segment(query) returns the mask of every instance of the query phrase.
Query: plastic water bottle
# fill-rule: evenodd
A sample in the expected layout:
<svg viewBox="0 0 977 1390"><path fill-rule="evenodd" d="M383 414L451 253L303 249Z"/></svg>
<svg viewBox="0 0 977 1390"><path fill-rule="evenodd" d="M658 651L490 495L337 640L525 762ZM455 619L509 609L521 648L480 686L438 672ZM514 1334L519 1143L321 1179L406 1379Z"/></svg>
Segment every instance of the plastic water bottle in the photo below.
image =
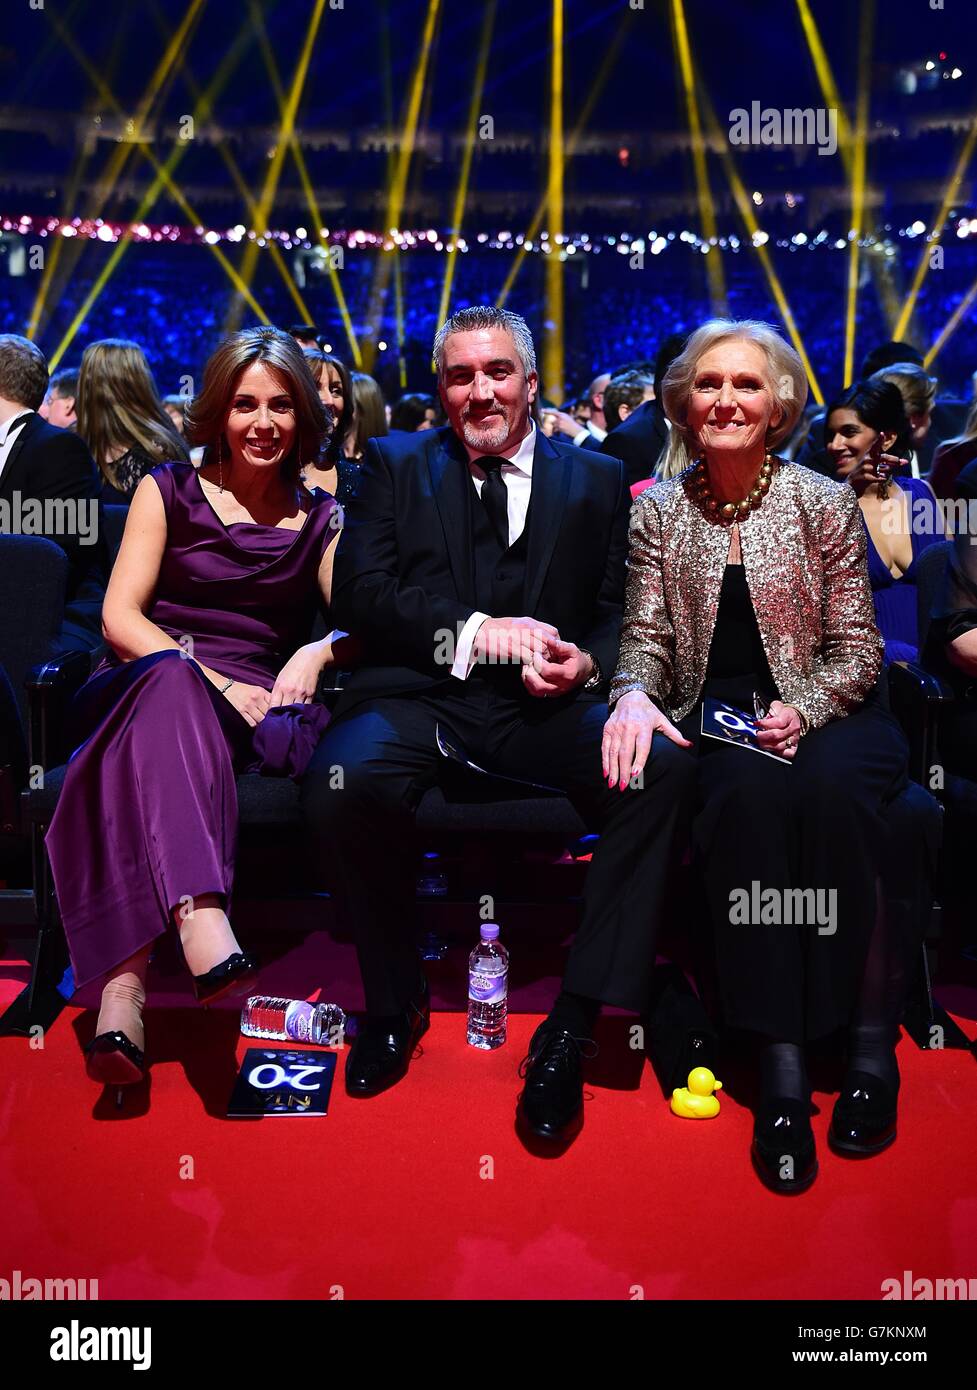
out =
<svg viewBox="0 0 977 1390"><path fill-rule="evenodd" d="M471 954L469 961L469 1002L467 1040L470 1045L486 1051L502 1046L506 1039L507 1017L507 987L509 956L507 951L498 940L500 928L496 923L483 923L480 928L480 941Z"/></svg>
<svg viewBox="0 0 977 1390"><path fill-rule="evenodd" d="M315 1004L305 1001L262 996L255 996L247 999L241 1015L241 1031L244 1036L265 1039L331 1045L342 1045L348 1021L344 1012L337 1004Z"/></svg>

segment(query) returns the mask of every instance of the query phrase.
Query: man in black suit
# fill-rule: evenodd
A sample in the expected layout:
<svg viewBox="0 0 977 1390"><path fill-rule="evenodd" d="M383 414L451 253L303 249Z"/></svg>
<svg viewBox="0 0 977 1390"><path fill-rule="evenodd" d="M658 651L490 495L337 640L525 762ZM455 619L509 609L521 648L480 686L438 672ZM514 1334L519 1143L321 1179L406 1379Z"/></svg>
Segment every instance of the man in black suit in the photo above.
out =
<svg viewBox="0 0 977 1390"><path fill-rule="evenodd" d="M639 405L619 424L611 429L601 446L601 453L621 459L624 463L629 487L652 476L662 451L668 444L669 426L660 403L662 381L669 365L681 352L685 343L685 335L673 334L664 340L655 359L654 380L654 398Z"/></svg>
<svg viewBox="0 0 977 1390"><path fill-rule="evenodd" d="M98 472L86 445L76 434L50 425L38 413L49 385L46 360L35 344L18 335L0 334L0 528L47 537L65 550L69 563L63 625L51 651L52 656L75 650L92 651L101 646L101 609L107 577L106 546L102 535Z"/></svg>
<svg viewBox="0 0 977 1390"><path fill-rule="evenodd" d="M374 1095L401 1079L430 1010L414 941L413 810L439 772L438 732L490 772L564 789L601 837L588 873L583 919L569 954L562 993L532 1040L520 1114L522 1126L544 1139L567 1140L582 1119L581 1041L588 1039L602 1002L641 1011L654 958L654 938L675 841L684 833L692 762L666 739L658 739L642 785L609 786L600 766L606 684L616 664L623 599L630 497L622 466L591 451L547 440L530 419L538 382L532 338L523 319L505 310L472 307L453 314L435 338L434 357L449 428L369 441L358 497L349 505L333 571L333 616L363 640L365 652L305 778L303 800L309 824L341 865L366 993L367 1017L347 1057L346 1088L353 1095Z"/></svg>

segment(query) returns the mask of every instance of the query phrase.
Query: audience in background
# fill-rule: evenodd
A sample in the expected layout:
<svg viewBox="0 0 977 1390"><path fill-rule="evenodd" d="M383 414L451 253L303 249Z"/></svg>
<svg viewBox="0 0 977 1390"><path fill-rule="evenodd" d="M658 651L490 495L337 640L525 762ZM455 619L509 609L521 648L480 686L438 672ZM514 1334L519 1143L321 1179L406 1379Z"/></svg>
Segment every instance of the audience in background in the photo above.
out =
<svg viewBox="0 0 977 1390"><path fill-rule="evenodd" d="M79 370L75 368L61 368L50 377L47 392L37 414L57 428L74 430L77 426L76 403Z"/></svg>
<svg viewBox="0 0 977 1390"><path fill-rule="evenodd" d="M63 503L55 515L46 507L41 516L55 524L41 534L64 550L68 558L65 610L61 631L52 648L51 657L75 650L92 651L101 646L101 609L107 577L107 560L99 501L99 476L85 443L74 433L58 428L41 417L40 410L49 388L46 360L37 345L15 334L0 335L0 501L11 516L22 515L27 501Z"/></svg>
<svg viewBox="0 0 977 1390"><path fill-rule="evenodd" d="M288 330L288 334L295 339L302 350L319 350L320 346L318 338L318 330L314 324L294 324Z"/></svg>
<svg viewBox="0 0 977 1390"><path fill-rule="evenodd" d="M867 380L893 384L901 395L908 427L908 435L900 444L899 454L905 457L913 477L918 478L925 467L921 460L921 451L932 426L932 412L936 397L937 380L930 377L923 367L912 362L899 362L881 369L870 376Z"/></svg>
<svg viewBox="0 0 977 1390"><path fill-rule="evenodd" d="M177 432L182 438L185 434L185 409L187 402L186 398L179 394L170 394L163 397L162 403L165 411Z"/></svg>
<svg viewBox="0 0 977 1390"><path fill-rule="evenodd" d="M389 434L382 393L378 384L371 375L354 371L351 376L354 405L353 424L346 437L345 452L350 459L358 464L363 458L368 439Z"/></svg>
<svg viewBox="0 0 977 1390"><path fill-rule="evenodd" d="M977 458L977 400L971 407L963 431L959 436L946 440L936 449L929 481L936 496L945 499L955 499L958 495L957 489L959 476L966 467Z"/></svg>
<svg viewBox="0 0 977 1390"><path fill-rule="evenodd" d="M345 504L354 494L360 469L343 454L343 442L349 433L353 422L354 404L352 385L347 367L337 358L323 353L306 350L304 355L330 422L330 431L318 463L307 465L302 474L302 481L308 489L320 488Z"/></svg>
<svg viewBox="0 0 977 1390"><path fill-rule="evenodd" d="M612 432L620 424L643 402L653 399L655 394L652 376L637 370L632 370L613 377L604 393L604 409L608 432Z"/></svg>
<svg viewBox="0 0 977 1390"><path fill-rule="evenodd" d="M79 376L77 401L78 433L85 440L102 474L102 500L107 503L128 505L141 478L163 461L189 461L189 450L166 413L144 353L137 343L122 339L106 339L89 345L83 354Z"/></svg>
<svg viewBox="0 0 977 1390"><path fill-rule="evenodd" d="M877 622L885 642L885 662L918 659L917 593L914 572L917 558L929 546L944 539L943 516L928 482L914 477L893 477L911 437L912 424L907 418L899 389L879 373L868 381L857 383L829 406L824 440L837 479L846 481L855 489L867 535L867 560Z"/></svg>
<svg viewBox="0 0 977 1390"><path fill-rule="evenodd" d="M438 412L435 400L431 395L420 393L409 393L402 396L392 407L390 412L389 427L390 431L416 432L432 428L436 425Z"/></svg>

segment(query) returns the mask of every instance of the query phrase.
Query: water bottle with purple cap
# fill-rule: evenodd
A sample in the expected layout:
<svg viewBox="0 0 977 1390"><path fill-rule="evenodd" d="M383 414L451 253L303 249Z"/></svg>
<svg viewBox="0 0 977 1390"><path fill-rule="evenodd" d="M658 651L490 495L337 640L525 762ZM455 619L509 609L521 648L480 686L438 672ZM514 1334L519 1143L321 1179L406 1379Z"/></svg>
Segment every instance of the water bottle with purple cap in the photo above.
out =
<svg viewBox="0 0 977 1390"><path fill-rule="evenodd" d="M509 959L508 952L499 941L499 925L492 923L483 923L480 928L480 941L471 954L469 962L469 1005L467 1031L467 1040L470 1045L486 1051L502 1046L506 1039L507 1013L507 983Z"/></svg>

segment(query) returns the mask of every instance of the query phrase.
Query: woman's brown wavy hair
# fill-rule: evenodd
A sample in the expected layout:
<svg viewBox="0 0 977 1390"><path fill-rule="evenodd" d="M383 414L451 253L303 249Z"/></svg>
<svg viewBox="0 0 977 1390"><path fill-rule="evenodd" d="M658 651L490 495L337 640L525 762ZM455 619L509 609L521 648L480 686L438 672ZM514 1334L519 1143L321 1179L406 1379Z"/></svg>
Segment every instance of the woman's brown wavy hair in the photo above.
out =
<svg viewBox="0 0 977 1390"><path fill-rule="evenodd" d="M290 335L270 326L243 330L226 338L213 353L205 367L202 387L186 411L186 438L193 445L207 447L209 457L221 440L227 449L224 427L239 380L244 371L256 362L265 363L294 403L297 431L296 445L281 465L282 475L297 484L302 468L316 463L329 430L329 420L318 395L317 387L301 350Z"/></svg>

